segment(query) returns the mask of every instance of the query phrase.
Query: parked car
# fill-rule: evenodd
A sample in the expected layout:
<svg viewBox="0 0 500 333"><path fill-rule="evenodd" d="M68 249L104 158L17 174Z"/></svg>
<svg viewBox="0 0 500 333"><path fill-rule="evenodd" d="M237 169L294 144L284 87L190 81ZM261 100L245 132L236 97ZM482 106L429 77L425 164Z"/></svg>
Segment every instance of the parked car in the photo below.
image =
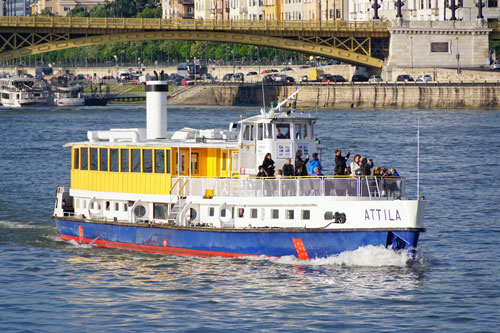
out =
<svg viewBox="0 0 500 333"><path fill-rule="evenodd" d="M236 82L243 82L244 80L244 74L242 73L235 73L230 79L231 81Z"/></svg>
<svg viewBox="0 0 500 333"><path fill-rule="evenodd" d="M171 79L170 77L168 81L170 85L181 85L182 81L185 78L181 76L173 76Z"/></svg>
<svg viewBox="0 0 500 333"><path fill-rule="evenodd" d="M382 82L383 80L381 76L379 75L373 75L369 78L368 82Z"/></svg>
<svg viewBox="0 0 500 333"><path fill-rule="evenodd" d="M299 80L299 82L308 82L308 77L307 75L303 75Z"/></svg>
<svg viewBox="0 0 500 333"><path fill-rule="evenodd" d="M333 75L333 76L335 80L335 82L347 82L347 80L341 75Z"/></svg>
<svg viewBox="0 0 500 333"><path fill-rule="evenodd" d="M412 76L407 74L400 74L402 75L398 75L396 81L399 82L413 82L414 80Z"/></svg>
<svg viewBox="0 0 500 333"><path fill-rule="evenodd" d="M301 69L306 69L312 67L309 65L302 65L298 68Z"/></svg>
<svg viewBox="0 0 500 333"><path fill-rule="evenodd" d="M287 66L287 67L282 68L281 71L281 72L290 71L294 69L292 68Z"/></svg>
<svg viewBox="0 0 500 333"><path fill-rule="evenodd" d="M268 74L264 76L262 80L264 83L268 83L275 82L275 78L273 74Z"/></svg>
<svg viewBox="0 0 500 333"><path fill-rule="evenodd" d="M493 61L490 66L490 69L493 70L500 70L500 61Z"/></svg>
<svg viewBox="0 0 500 333"><path fill-rule="evenodd" d="M195 81L195 78L192 76L188 76L184 78L183 78L181 82L181 85L186 86L190 85L194 85Z"/></svg>
<svg viewBox="0 0 500 333"><path fill-rule="evenodd" d="M202 75L201 78L204 83L214 84L215 82L215 80L211 74L206 73Z"/></svg>
<svg viewBox="0 0 500 333"><path fill-rule="evenodd" d="M431 75L427 74L422 74L417 77L416 82L431 82L432 80L432 79Z"/></svg>
<svg viewBox="0 0 500 333"><path fill-rule="evenodd" d="M289 76L283 76L282 82L286 84L291 84L295 83L295 79L293 77Z"/></svg>
<svg viewBox="0 0 500 333"><path fill-rule="evenodd" d="M353 76L351 80L351 82L368 82L368 77L362 74L357 74L353 75Z"/></svg>
<svg viewBox="0 0 500 333"><path fill-rule="evenodd" d="M233 76L233 73L228 73L224 75L222 80L225 81L230 81L232 76Z"/></svg>
<svg viewBox="0 0 500 333"><path fill-rule="evenodd" d="M253 76L258 75L258 73L254 71L251 71L246 74L248 76Z"/></svg>

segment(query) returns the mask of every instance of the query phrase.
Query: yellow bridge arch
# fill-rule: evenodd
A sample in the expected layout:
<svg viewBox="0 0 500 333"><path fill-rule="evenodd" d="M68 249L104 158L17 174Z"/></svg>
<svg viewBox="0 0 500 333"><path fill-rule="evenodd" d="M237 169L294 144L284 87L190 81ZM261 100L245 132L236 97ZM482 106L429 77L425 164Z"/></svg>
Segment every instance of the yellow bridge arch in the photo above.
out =
<svg viewBox="0 0 500 333"><path fill-rule="evenodd" d="M324 23L314 21L310 22L270 21L225 21L219 22L211 20L186 20L168 21L160 19L86 18L44 17L0 17L0 60L2 61L59 50L87 46L121 42L164 40L183 40L237 43L277 48L330 58L353 64L379 68L383 67L384 61L372 55L372 38L388 38L388 22L341 22L337 21Z"/></svg>

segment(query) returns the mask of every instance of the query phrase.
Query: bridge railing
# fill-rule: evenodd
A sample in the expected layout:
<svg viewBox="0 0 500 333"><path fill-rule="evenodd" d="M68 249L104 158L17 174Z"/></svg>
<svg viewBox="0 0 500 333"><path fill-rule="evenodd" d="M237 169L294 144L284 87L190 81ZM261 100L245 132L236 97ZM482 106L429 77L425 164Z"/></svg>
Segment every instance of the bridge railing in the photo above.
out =
<svg viewBox="0 0 500 333"><path fill-rule="evenodd" d="M156 18L104 18L66 17L16 16L12 17L4 16L0 18L0 26L5 27L28 27L73 28L97 28L101 29L154 30L246 30L253 31L277 30L281 31L285 30L338 31L352 30L354 31L365 30L370 31L377 30L386 31L391 25L391 21L366 21L362 22L332 21L295 21L273 20L214 20L172 19L167 20Z"/></svg>

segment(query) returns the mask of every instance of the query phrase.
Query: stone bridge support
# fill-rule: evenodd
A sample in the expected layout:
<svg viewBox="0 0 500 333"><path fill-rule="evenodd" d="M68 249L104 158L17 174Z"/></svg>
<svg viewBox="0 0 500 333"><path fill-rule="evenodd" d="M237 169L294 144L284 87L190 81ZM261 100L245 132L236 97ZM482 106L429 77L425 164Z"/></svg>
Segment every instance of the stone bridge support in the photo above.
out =
<svg viewBox="0 0 500 333"><path fill-rule="evenodd" d="M431 68L435 67L454 68L459 72L461 68L474 68L485 67L489 65L489 34L493 30L489 28L484 20L470 22L458 21L411 21L395 20L389 29L390 35L389 56L385 68L387 79L392 80L392 68Z"/></svg>

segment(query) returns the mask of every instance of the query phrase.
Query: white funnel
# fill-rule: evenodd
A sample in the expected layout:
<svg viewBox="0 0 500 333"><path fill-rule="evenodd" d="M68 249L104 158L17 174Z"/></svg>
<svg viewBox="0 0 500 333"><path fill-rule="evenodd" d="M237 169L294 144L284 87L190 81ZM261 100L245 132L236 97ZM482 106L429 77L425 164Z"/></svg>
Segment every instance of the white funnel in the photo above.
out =
<svg viewBox="0 0 500 333"><path fill-rule="evenodd" d="M146 81L146 95L147 117L147 139L151 139L166 138L167 132L167 101L168 81Z"/></svg>

